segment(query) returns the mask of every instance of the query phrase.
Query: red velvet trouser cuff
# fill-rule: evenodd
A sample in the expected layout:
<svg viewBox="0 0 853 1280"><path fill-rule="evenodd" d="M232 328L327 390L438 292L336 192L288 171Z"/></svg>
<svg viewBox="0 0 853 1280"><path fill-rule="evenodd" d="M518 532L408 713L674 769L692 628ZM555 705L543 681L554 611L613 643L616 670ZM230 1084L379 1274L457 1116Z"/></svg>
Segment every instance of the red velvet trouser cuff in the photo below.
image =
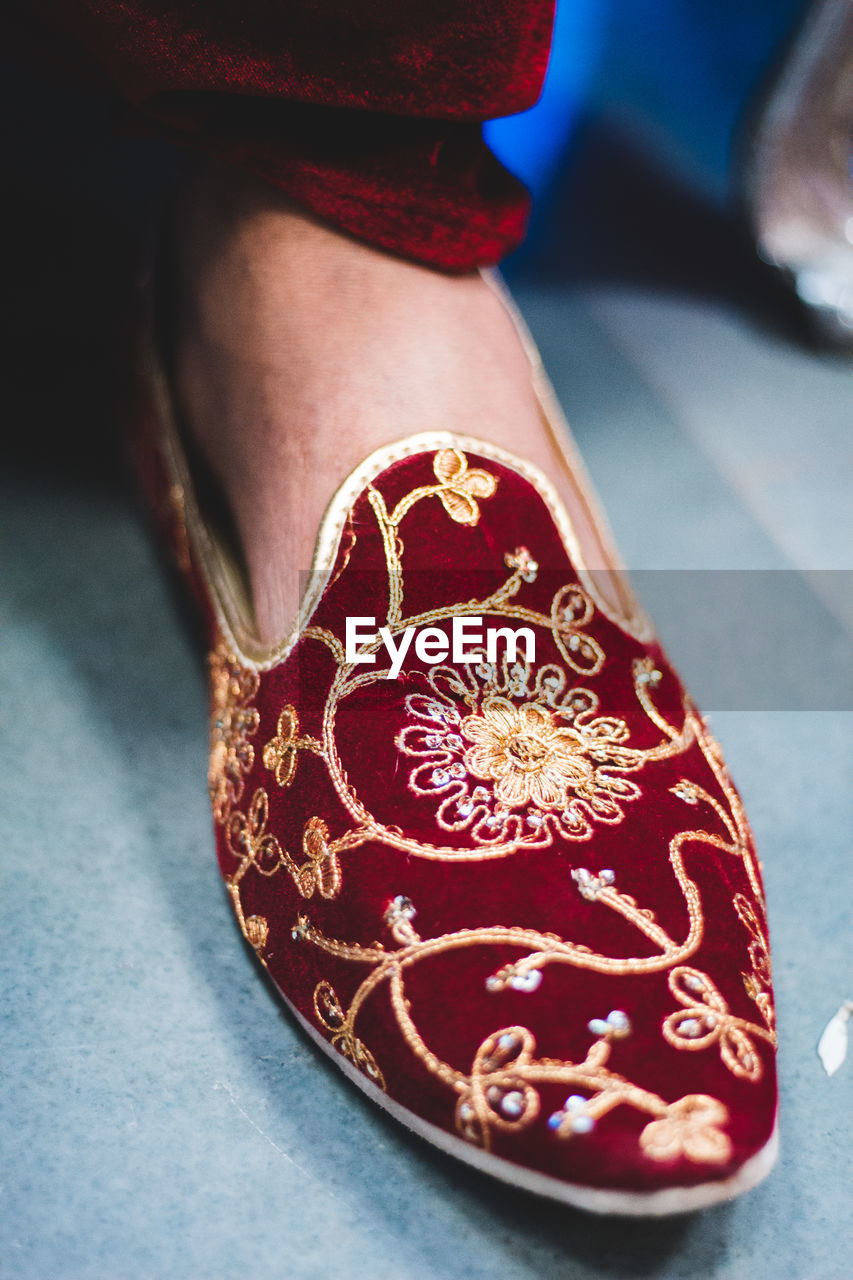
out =
<svg viewBox="0 0 853 1280"><path fill-rule="evenodd" d="M522 240L528 209L528 194L485 148L480 122L531 107L542 88L550 40L554 0L282 0L274 5L265 0L32 0L21 7L22 42L37 29L45 67L60 65L86 86L115 94L166 135L200 147L263 177L320 217L379 247L447 270L462 271L497 262Z"/></svg>

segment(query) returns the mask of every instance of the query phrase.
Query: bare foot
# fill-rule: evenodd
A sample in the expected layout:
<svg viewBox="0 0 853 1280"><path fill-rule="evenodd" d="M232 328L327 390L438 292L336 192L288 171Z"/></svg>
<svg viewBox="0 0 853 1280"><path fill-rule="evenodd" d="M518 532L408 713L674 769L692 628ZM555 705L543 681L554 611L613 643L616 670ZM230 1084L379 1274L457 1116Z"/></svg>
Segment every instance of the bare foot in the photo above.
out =
<svg viewBox="0 0 853 1280"><path fill-rule="evenodd" d="M531 382L529 362L503 304L478 274L454 277L391 256L349 238L294 208L276 190L230 170L209 170L195 182L186 203L182 232L183 304L179 334L178 391L190 430L228 498L249 573L260 640L272 645L289 632L299 604L299 572L310 567L319 520L337 486L373 449L415 432L442 429L484 438L536 463L555 482L588 544L594 537L576 487L549 438ZM607 563L592 547L591 563Z"/></svg>

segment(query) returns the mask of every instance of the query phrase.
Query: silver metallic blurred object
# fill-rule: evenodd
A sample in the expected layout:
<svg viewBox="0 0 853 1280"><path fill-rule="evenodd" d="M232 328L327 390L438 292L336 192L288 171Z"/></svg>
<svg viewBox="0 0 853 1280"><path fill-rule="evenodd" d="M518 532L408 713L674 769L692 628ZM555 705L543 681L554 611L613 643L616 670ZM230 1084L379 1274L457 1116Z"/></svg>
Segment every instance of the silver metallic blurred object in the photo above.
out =
<svg viewBox="0 0 853 1280"><path fill-rule="evenodd" d="M787 273L823 339L853 349L853 0L819 0L810 7L782 62L751 133L746 184L758 250L763 259Z"/></svg>

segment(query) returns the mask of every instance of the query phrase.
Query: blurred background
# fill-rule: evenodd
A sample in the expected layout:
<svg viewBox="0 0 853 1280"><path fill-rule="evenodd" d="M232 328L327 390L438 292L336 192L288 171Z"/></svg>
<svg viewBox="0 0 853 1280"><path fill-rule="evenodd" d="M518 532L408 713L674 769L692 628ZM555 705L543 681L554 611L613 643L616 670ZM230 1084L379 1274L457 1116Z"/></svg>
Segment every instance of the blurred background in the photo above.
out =
<svg viewBox="0 0 853 1280"><path fill-rule="evenodd" d="M673 0L578 0L558 4L551 61L544 93L534 109L487 127L488 141L539 196L546 195L565 167L584 125L601 116L653 151L686 181L693 181L710 199L724 203L730 192L731 142L745 108L806 6L801 0L723 0L719 3Z"/></svg>
<svg viewBox="0 0 853 1280"><path fill-rule="evenodd" d="M559 4L549 73L542 99L532 111L487 125L488 140L507 165L527 183L537 198L528 241L507 268L514 281L633 280L663 287L734 293L747 305L768 310L796 327L797 317L784 291L759 270L744 230L733 211L732 142L750 100L804 7L800 0L573 0ZM0 247L7 303L2 324L5 394L14 400L16 419L43 431L60 407L65 416L81 411L90 428L109 415L115 384L110 372L121 367L116 344L134 238L176 167L172 151L156 141L124 136L112 126L109 109L5 65L2 80L3 167L0 182L9 231ZM46 344L52 352L50 377L44 377ZM86 467L100 467L98 450L91 451ZM96 349L103 354L97 367L87 357Z"/></svg>

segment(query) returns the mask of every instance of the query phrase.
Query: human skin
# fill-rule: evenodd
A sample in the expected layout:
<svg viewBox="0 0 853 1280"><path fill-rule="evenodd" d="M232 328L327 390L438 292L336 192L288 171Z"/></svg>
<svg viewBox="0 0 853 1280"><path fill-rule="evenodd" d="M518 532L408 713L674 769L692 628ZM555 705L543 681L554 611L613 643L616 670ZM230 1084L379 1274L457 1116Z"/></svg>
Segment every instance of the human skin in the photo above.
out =
<svg viewBox="0 0 853 1280"><path fill-rule="evenodd" d="M479 273L452 275L382 252L312 218L272 188L233 169L207 163L187 183L178 232L180 271L176 363L177 392L186 426L225 494L242 548L260 640L272 646L288 633L298 609L301 572L309 568L321 515L339 484L372 450L413 433L440 429L486 439L537 464L556 486L576 524L591 564L607 567L572 474L550 438L531 380L529 360L506 306Z"/></svg>

